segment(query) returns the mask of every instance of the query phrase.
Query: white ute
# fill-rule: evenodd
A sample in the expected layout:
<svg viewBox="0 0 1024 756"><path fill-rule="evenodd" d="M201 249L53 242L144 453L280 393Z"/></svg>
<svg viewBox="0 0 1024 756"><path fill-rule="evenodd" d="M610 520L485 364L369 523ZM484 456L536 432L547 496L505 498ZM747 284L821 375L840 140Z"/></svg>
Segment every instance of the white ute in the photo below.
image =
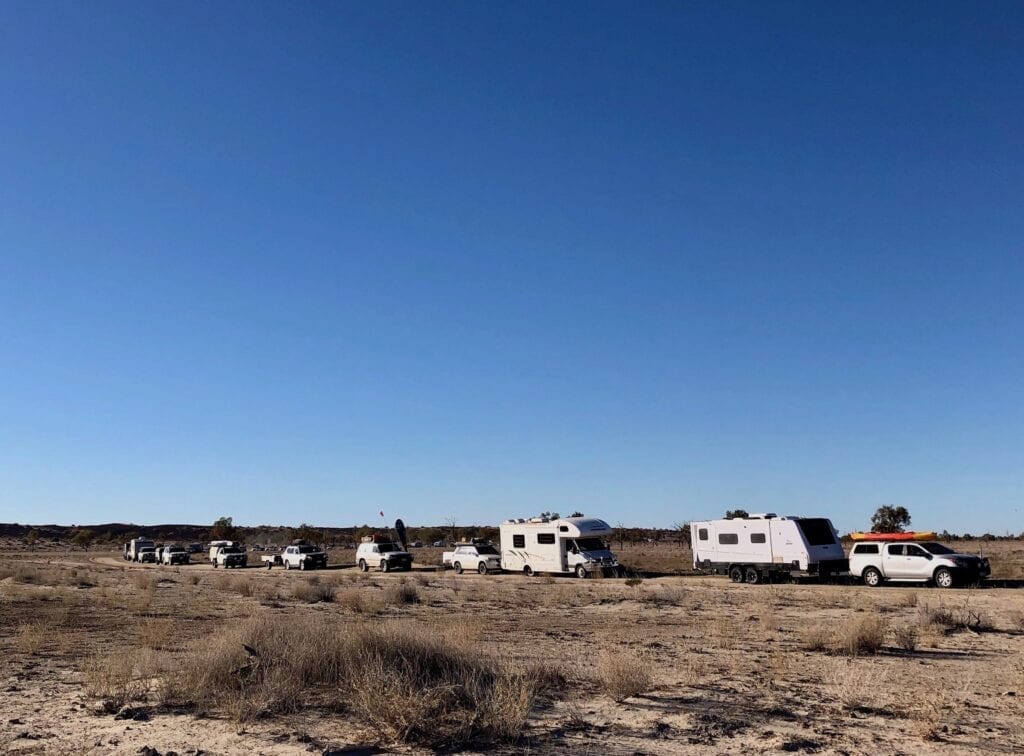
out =
<svg viewBox="0 0 1024 756"><path fill-rule="evenodd" d="M733 582L758 583L771 578L809 576L828 577L847 571L848 563L836 530L828 518L780 517L774 514L755 514L747 517L690 522L690 529L694 568L708 573L728 575Z"/></svg>
<svg viewBox="0 0 1024 756"><path fill-rule="evenodd" d="M508 520L500 525L501 565L505 571L521 572L528 576L538 573L573 574L581 579L598 572L614 576L622 575L622 569L607 543L614 531L604 520L586 517L555 518L538 517L529 519Z"/></svg>
<svg viewBox="0 0 1024 756"><path fill-rule="evenodd" d="M468 569L484 574L501 570L501 556L498 550L486 540L474 539L473 541L464 543L457 543L453 551L443 552L442 557L442 563L444 567L451 567L458 575Z"/></svg>
<svg viewBox="0 0 1024 756"><path fill-rule="evenodd" d="M859 541L853 546L850 556L850 571L853 576L862 580L868 587L876 587L888 580L914 582L932 582L940 588L952 588L958 583L972 584L978 583L991 574L989 560L975 555L961 554L937 542L895 542L883 538L878 540Z"/></svg>

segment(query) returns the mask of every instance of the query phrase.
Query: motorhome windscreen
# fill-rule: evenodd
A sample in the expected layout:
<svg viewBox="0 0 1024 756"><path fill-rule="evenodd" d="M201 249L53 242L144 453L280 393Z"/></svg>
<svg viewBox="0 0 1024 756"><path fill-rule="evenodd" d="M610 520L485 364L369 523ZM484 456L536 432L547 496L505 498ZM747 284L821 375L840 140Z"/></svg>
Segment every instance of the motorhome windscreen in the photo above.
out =
<svg viewBox="0 0 1024 756"><path fill-rule="evenodd" d="M798 525L807 540L809 545L814 546L830 545L836 543L836 539L829 520L821 518L809 518L796 520Z"/></svg>
<svg viewBox="0 0 1024 756"><path fill-rule="evenodd" d="M607 546L600 538L577 538L574 542L578 549L585 552L606 550Z"/></svg>

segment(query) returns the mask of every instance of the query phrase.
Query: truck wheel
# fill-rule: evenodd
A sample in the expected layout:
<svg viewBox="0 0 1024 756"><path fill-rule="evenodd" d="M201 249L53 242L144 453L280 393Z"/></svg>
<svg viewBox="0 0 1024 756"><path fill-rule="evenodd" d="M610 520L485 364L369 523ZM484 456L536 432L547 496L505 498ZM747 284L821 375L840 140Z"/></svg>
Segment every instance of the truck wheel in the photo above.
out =
<svg viewBox="0 0 1024 756"><path fill-rule="evenodd" d="M576 566L575 571L576 577L580 579L585 579L587 576L587 572L583 565L581 564Z"/></svg>
<svg viewBox="0 0 1024 756"><path fill-rule="evenodd" d="M934 580L937 587L945 589L952 588L955 582L952 573L948 568L941 567L935 571Z"/></svg>
<svg viewBox="0 0 1024 756"><path fill-rule="evenodd" d="M462 574L463 570L462 566L460 562L454 562L453 565L453 569L456 574Z"/></svg>
<svg viewBox="0 0 1024 756"><path fill-rule="evenodd" d="M523 567L523 571L524 575L528 577L532 577L535 574L532 568L528 565Z"/></svg>
<svg viewBox="0 0 1024 756"><path fill-rule="evenodd" d="M481 575L486 575L488 571L487 566L485 562L479 562L477 571Z"/></svg>
<svg viewBox="0 0 1024 756"><path fill-rule="evenodd" d="M389 565L387 559L381 561L379 567L380 571L385 573L389 571Z"/></svg>
<svg viewBox="0 0 1024 756"><path fill-rule="evenodd" d="M266 566L269 571L272 567L272 563L271 561L267 561Z"/></svg>
<svg viewBox="0 0 1024 756"><path fill-rule="evenodd" d="M305 560L299 562L299 570L304 572L307 568L307 564Z"/></svg>
<svg viewBox="0 0 1024 756"><path fill-rule="evenodd" d="M862 572L862 579L865 585L869 587L878 587L882 582L882 577L880 572L876 568L868 567Z"/></svg>
<svg viewBox="0 0 1024 756"><path fill-rule="evenodd" d="M368 567L365 561L366 560L360 559L358 563L358 567L362 572L366 572L368 571Z"/></svg>
<svg viewBox="0 0 1024 756"><path fill-rule="evenodd" d="M760 574L757 569L752 567L747 567L745 574L745 581L749 584L758 584L760 581Z"/></svg>
<svg viewBox="0 0 1024 756"><path fill-rule="evenodd" d="M742 567L738 566L732 566L729 571L729 577L731 581L735 583L739 583L743 582L744 576L744 571Z"/></svg>

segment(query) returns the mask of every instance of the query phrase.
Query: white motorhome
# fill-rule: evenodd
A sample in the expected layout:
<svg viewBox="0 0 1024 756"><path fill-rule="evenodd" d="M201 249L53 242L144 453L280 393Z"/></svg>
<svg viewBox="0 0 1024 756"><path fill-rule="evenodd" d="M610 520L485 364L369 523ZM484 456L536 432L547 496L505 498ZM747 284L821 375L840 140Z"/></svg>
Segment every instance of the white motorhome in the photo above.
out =
<svg viewBox="0 0 1024 756"><path fill-rule="evenodd" d="M613 529L603 520L585 517L557 519L538 518L508 520L500 525L501 567L506 571L523 573L529 576L538 573L574 574L581 579L599 572L618 576L622 569L606 541L613 535Z"/></svg>
<svg viewBox="0 0 1024 756"><path fill-rule="evenodd" d="M836 530L827 518L782 517L769 513L737 518L690 522L690 529L694 568L708 573L728 575L733 582L757 583L773 578L807 576L829 577L848 570L848 562Z"/></svg>
<svg viewBox="0 0 1024 756"><path fill-rule="evenodd" d="M140 550L144 548L151 549L155 549L154 541L144 538L135 538L123 545L123 559L135 562L141 560Z"/></svg>

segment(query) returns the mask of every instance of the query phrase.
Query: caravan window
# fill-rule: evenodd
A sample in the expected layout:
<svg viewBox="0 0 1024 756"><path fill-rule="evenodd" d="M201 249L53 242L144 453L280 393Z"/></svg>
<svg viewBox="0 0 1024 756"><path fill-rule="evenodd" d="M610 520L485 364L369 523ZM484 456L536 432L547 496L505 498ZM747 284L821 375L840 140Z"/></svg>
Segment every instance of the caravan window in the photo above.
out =
<svg viewBox="0 0 1024 756"><path fill-rule="evenodd" d="M737 545L739 540L737 534L733 533L720 533L718 536L718 541L720 545Z"/></svg>
<svg viewBox="0 0 1024 756"><path fill-rule="evenodd" d="M519 534L513 536L513 548L525 548L525 535Z"/></svg>
<svg viewBox="0 0 1024 756"><path fill-rule="evenodd" d="M751 533L750 538L751 543L758 544L762 544L766 543L766 535L763 533Z"/></svg>
<svg viewBox="0 0 1024 756"><path fill-rule="evenodd" d="M562 525L564 526L559 526L559 532L568 532L568 526Z"/></svg>
<svg viewBox="0 0 1024 756"><path fill-rule="evenodd" d="M537 544L551 545L555 543L555 534L551 533L539 533L537 536Z"/></svg>
<svg viewBox="0 0 1024 756"><path fill-rule="evenodd" d="M705 528L700 528L698 531L698 539L704 541L708 540L708 530Z"/></svg>

